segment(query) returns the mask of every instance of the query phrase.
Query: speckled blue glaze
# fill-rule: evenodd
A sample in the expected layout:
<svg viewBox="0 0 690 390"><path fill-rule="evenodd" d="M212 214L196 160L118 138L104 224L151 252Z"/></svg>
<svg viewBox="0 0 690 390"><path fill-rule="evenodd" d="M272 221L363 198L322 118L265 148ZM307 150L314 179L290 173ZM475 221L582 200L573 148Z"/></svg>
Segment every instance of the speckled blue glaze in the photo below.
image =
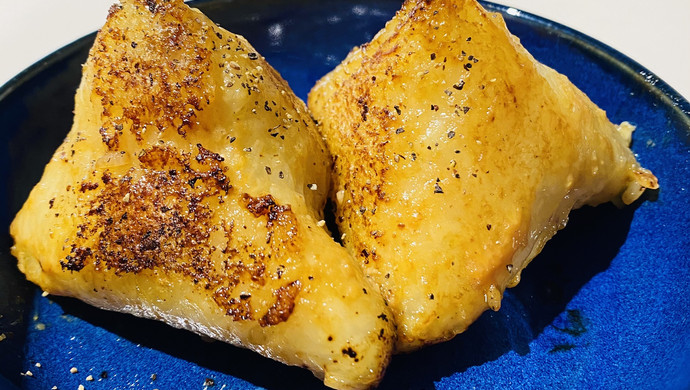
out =
<svg viewBox="0 0 690 390"><path fill-rule="evenodd" d="M632 146L642 164L659 176L661 191L648 193L632 206L621 209L608 205L574 211L567 228L559 233L525 271L520 285L506 292L500 312L487 312L466 332L451 341L393 358L381 389L534 388L688 388L690 384L690 311L685 301L690 289L690 117L690 104L643 67L606 46L569 29L528 14L512 12L505 15L509 27L537 59L565 74L617 122L627 120L637 125ZM150 321L96 309L70 298L44 297L20 275L8 250L11 241L4 229L0 249L0 331L8 337L0 343L0 388L51 389L76 389L81 383L87 389L245 389L322 388L322 384L306 370L285 366L250 352ZM280 2L220 1L196 2L211 18L229 30L245 35L304 99L314 82L340 62L353 46L368 41L400 7L398 1L348 2L298 2L299 7ZM0 173L0 226L6 227L39 177L45 164L70 127L74 91L79 81L80 67L93 40L93 34L48 57L0 88L0 163L4 168ZM506 13L503 7L487 4L489 9ZM31 370L32 376L19 375Z"/></svg>

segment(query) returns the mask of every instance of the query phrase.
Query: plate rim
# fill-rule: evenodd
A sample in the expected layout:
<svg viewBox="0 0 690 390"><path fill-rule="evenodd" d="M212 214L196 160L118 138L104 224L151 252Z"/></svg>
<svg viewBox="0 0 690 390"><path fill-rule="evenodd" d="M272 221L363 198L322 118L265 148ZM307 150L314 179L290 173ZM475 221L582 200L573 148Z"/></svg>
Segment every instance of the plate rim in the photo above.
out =
<svg viewBox="0 0 690 390"><path fill-rule="evenodd" d="M513 7L484 0L479 0L480 4L490 12L499 12L506 18L515 18L523 20L532 26L536 26L554 31L561 37L572 43L597 53L602 60L619 65L618 68L625 70L628 75L638 83L645 85L666 103L670 107L679 112L684 119L690 131L690 102L671 86L657 75L635 60L612 47L590 36L575 29L541 16ZM14 76L0 87L0 102L2 102L21 86L29 81L38 73L76 51L94 40L98 31L94 31L48 54ZM190 6L195 7L209 3L219 2L223 0L193 0L186 3ZM237 4L233 2L227 4Z"/></svg>
<svg viewBox="0 0 690 390"><path fill-rule="evenodd" d="M534 27L552 32L574 44L596 54L598 59L615 65L617 70L624 71L626 78L647 87L649 91L662 100L666 108L680 115L690 133L690 102L665 81L636 61L612 47L577 30L543 17L512 7L487 1L479 1L489 12L499 12L506 17L518 19ZM31 81L41 73L58 62L91 45L98 31L94 31L61 47L45 56L20 72L0 86L0 104L11 97L15 91ZM193 0L186 4L195 7L206 4L223 2L223 0ZM237 2L232 2L227 5L237 5ZM2 374L0 379L7 379Z"/></svg>

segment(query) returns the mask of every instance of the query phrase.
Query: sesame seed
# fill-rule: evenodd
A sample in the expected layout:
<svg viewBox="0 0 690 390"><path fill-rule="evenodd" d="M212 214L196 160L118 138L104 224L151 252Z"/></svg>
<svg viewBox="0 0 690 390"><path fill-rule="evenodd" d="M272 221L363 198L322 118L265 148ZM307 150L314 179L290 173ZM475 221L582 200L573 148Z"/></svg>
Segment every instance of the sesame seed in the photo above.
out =
<svg viewBox="0 0 690 390"><path fill-rule="evenodd" d="M94 379L92 375L88 375L86 378L86 381L93 381Z"/></svg>
<svg viewBox="0 0 690 390"><path fill-rule="evenodd" d="M76 367L72 367L70 370L70 374L71 373L73 374L78 373L78 369Z"/></svg>

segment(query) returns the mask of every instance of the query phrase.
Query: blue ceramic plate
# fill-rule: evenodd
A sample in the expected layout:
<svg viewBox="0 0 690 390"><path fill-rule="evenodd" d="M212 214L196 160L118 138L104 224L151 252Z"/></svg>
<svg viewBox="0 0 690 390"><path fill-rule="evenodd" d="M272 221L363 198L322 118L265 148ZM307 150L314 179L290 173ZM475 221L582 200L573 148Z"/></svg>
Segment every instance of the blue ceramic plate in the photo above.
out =
<svg viewBox="0 0 690 390"><path fill-rule="evenodd" d="M662 188L623 210L609 205L575 211L567 228L558 234L523 274L522 284L506 293L500 312L487 312L468 331L453 340L393 359L381 389L413 388L688 388L690 381L690 327L687 297L690 290L690 178L690 104L657 77L616 51L577 32L535 16L487 3L488 9L504 13L509 27L537 59L564 73L606 111L614 122L628 120L637 125L632 146L642 164L657 174ZM74 92L80 79L80 67L94 38L92 34L47 57L0 88L0 204L0 340L0 388L75 389L82 383L87 389L241 389L322 388L322 384L307 371L283 365L220 342L208 342L191 333L170 328L164 324L99 310L69 298L45 297L16 270L16 262L9 254L10 239L6 228L40 175L44 166L71 126ZM195 4L226 29L245 35L304 99L315 81L339 63L353 46L368 41L400 7L399 1L349 2L298 1L235 1L203 1Z"/></svg>

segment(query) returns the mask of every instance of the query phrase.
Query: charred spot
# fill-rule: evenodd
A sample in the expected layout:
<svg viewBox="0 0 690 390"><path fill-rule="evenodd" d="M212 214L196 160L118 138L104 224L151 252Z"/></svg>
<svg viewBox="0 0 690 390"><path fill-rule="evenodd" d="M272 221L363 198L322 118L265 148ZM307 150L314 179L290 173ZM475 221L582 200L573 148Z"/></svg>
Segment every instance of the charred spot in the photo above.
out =
<svg viewBox="0 0 690 390"><path fill-rule="evenodd" d="M274 222L280 220L283 214L291 210L290 205L278 205L270 194L258 198L254 198L246 193L242 195L242 199L246 207L255 217L264 216L268 216L268 227L272 226Z"/></svg>
<svg viewBox="0 0 690 390"><path fill-rule="evenodd" d="M83 193L87 191L93 190L97 188L98 188L99 184L98 183L88 182L82 182L80 187L79 191Z"/></svg>
<svg viewBox="0 0 690 390"><path fill-rule="evenodd" d="M140 153L141 170L132 169L120 178L113 178L111 173L104 174L102 181L105 188L90 202L86 222L80 227L74 240L74 248L82 247L84 243L96 241L88 252L74 249L65 263L70 269L80 268L89 259L117 273L138 273L145 269L160 268L190 276L196 280L209 280L214 277L210 257L215 249L208 244L210 232L217 228L212 222L213 211L206 205L205 199L223 194L228 185L218 184L214 170L220 166L213 166L200 170L193 169L189 155L164 148L153 147ZM204 181L203 188L193 189L184 184L193 179Z"/></svg>
<svg viewBox="0 0 690 390"><path fill-rule="evenodd" d="M260 326L262 327L275 325L288 320L294 309L295 305L295 301L301 289L301 284L298 279L274 291L275 301L268 311L259 321Z"/></svg>
<svg viewBox="0 0 690 390"><path fill-rule="evenodd" d="M238 298L230 297L231 292L228 287L220 287L213 293L213 299L219 306L225 310L225 314L232 318L235 321L253 320L253 311L251 303L251 296L241 295Z"/></svg>
<svg viewBox="0 0 690 390"><path fill-rule="evenodd" d="M357 352L349 346L347 348L343 348L342 350L342 354L350 357L351 358L357 358Z"/></svg>
<svg viewBox="0 0 690 390"><path fill-rule="evenodd" d="M65 259L60 261L60 264L63 270L76 271L80 271L85 267L87 259L92 256L92 252L91 248L85 247L78 247L73 244L69 255L66 256Z"/></svg>

